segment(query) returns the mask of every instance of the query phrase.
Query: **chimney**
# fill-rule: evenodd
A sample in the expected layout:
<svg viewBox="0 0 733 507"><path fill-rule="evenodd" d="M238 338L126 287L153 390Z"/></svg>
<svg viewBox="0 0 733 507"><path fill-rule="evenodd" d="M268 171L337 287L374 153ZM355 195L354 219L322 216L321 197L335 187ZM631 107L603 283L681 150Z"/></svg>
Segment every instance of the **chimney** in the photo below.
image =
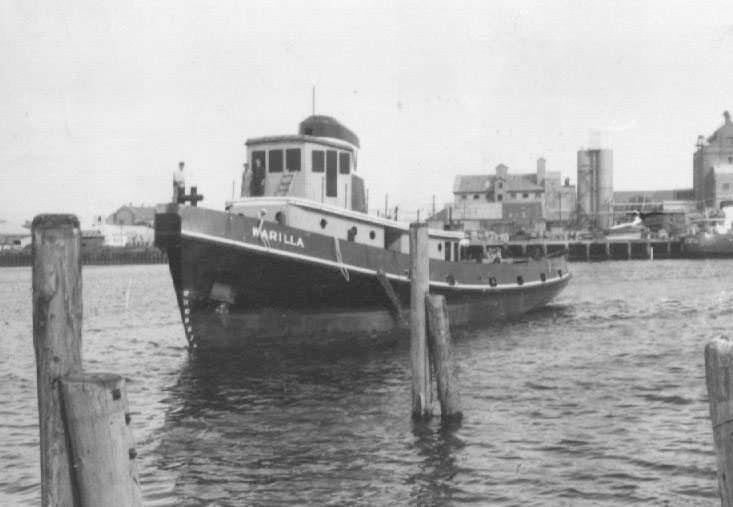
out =
<svg viewBox="0 0 733 507"><path fill-rule="evenodd" d="M500 164L495 168L496 176L505 179L507 178L508 171L508 167L504 164Z"/></svg>
<svg viewBox="0 0 733 507"><path fill-rule="evenodd" d="M730 124L731 123L730 114L727 110L723 112L724 119L726 124Z"/></svg>
<svg viewBox="0 0 733 507"><path fill-rule="evenodd" d="M546 171L546 161L543 157L537 159L537 185L543 185L544 183Z"/></svg>

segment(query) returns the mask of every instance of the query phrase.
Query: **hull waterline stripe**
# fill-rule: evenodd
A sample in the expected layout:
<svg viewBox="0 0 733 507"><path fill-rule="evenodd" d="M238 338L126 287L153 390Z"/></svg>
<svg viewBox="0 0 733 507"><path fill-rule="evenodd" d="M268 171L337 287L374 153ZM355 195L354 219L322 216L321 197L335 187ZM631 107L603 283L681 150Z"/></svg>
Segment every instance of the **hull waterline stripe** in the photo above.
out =
<svg viewBox="0 0 733 507"><path fill-rule="evenodd" d="M327 260L315 257L244 242L193 231L182 230L180 236L212 242L279 256L327 266L340 270L345 268L351 271L376 276L377 270ZM570 274L566 272L561 277L545 281L535 281L525 282L521 285L515 284L499 284L494 287L482 284L450 284L445 282L429 280L431 286L448 288L455 290L465 290L490 292L501 290L511 290L522 289L537 286L548 286L570 278ZM411 282L408 276L385 273L387 278L405 282Z"/></svg>

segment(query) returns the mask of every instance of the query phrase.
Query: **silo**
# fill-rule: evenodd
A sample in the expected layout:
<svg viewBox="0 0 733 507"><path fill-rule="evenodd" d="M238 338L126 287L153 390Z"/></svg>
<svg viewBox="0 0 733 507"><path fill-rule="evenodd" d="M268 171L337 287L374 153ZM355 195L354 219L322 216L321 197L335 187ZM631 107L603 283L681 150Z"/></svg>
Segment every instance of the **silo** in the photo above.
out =
<svg viewBox="0 0 733 507"><path fill-rule="evenodd" d="M579 215L579 219L592 216L593 212L592 205L592 172L590 152L586 150L579 150L577 153L577 203Z"/></svg>
<svg viewBox="0 0 733 507"><path fill-rule="evenodd" d="M596 211L598 218L597 225L599 228L606 229L613 225L613 157L612 150L608 149L597 150L596 178L597 184L597 204Z"/></svg>

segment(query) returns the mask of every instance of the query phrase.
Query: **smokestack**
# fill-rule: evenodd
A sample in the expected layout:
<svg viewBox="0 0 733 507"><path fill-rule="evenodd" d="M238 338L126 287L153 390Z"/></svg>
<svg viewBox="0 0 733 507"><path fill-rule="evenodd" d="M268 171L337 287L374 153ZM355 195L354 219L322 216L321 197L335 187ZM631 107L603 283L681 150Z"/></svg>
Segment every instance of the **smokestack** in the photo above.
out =
<svg viewBox="0 0 733 507"><path fill-rule="evenodd" d="M730 114L727 110L723 112L724 119L726 124L730 124L731 122L730 118Z"/></svg>
<svg viewBox="0 0 733 507"><path fill-rule="evenodd" d="M543 157L537 158L537 184L542 186L545 179L546 171L546 161Z"/></svg>

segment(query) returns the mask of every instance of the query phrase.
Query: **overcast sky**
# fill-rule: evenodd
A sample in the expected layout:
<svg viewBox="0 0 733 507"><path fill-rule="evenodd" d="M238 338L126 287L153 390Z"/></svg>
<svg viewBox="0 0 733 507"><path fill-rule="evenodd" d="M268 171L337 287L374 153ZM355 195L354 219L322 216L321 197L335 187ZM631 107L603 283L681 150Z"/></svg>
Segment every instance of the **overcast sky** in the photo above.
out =
<svg viewBox="0 0 733 507"><path fill-rule="evenodd" d="M153 204L169 198L171 175L180 160L185 160L209 207L221 209L241 171L246 137L292 133L311 109L311 86L317 85L316 112L335 116L357 133L362 141L359 171L370 190L371 207L383 206L385 192L405 209L427 208L434 193L439 202L449 200L455 174L488 173L502 161L514 172L534 172L536 157L545 156L549 170L558 170L576 181L576 150L599 141L614 151L614 189L691 188L691 155L697 134L709 134L722 123L722 111L733 108L733 2L561 2L355 2L310 0L298 2L131 2L2 0L0 4L0 170L2 194L0 217L19 222L45 211L76 212L86 225L95 213L107 215L126 202Z"/></svg>

